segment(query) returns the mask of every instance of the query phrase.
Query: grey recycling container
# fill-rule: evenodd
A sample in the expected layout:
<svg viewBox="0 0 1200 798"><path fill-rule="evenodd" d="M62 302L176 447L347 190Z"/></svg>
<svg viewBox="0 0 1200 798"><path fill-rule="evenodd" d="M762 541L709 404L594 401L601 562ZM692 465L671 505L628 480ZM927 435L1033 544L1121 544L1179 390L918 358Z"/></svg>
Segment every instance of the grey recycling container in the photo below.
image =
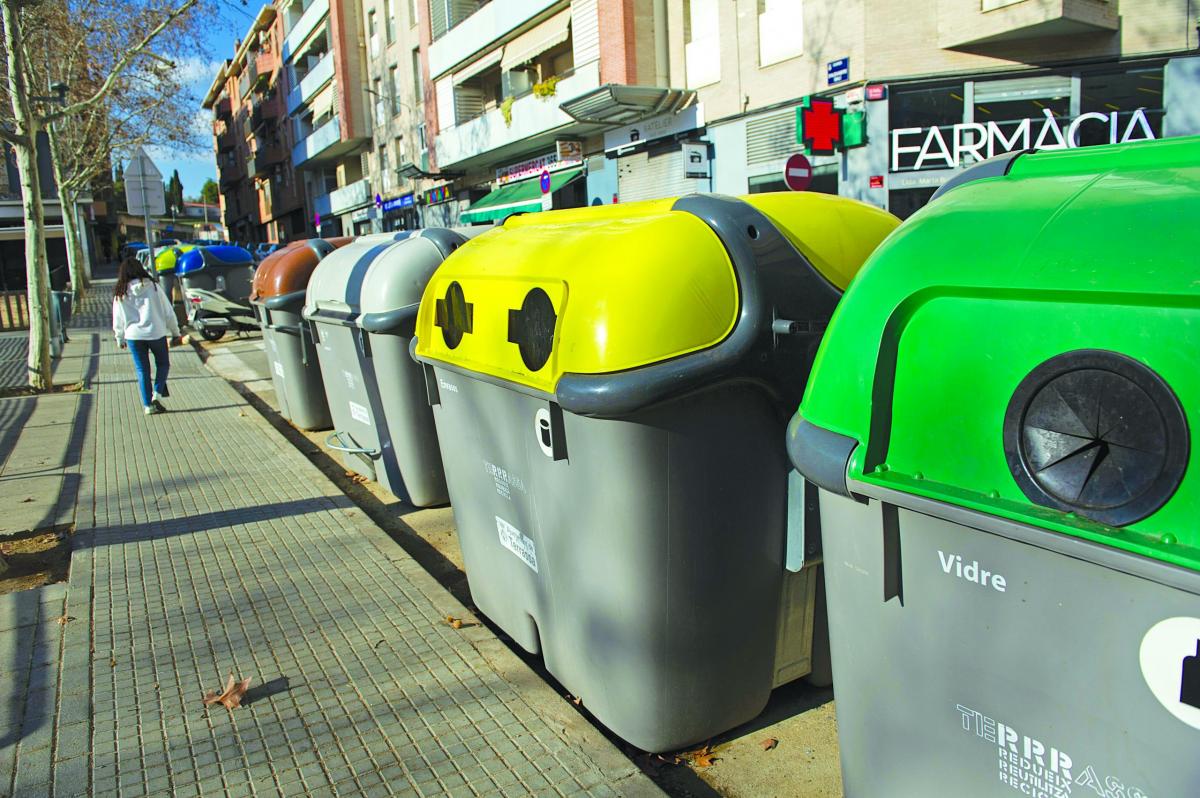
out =
<svg viewBox="0 0 1200 798"><path fill-rule="evenodd" d="M422 369L408 354L414 319L426 281L443 259L466 238L460 233L442 229L416 231L362 236L321 260L309 282L303 316L312 326L333 427L325 445L340 453L347 468L375 481L402 500L419 507L444 504L448 499L431 410L426 397Z"/></svg>
<svg viewBox="0 0 1200 798"><path fill-rule="evenodd" d="M851 274L898 220L883 211L842 198L800 193L737 199L705 195L514 217L459 248L437 271L422 298L413 353L425 367L470 592L477 607L527 651L541 654L548 670L610 731L642 749L664 751L701 741L758 715L775 686L821 671L824 645L816 635L820 553L798 522L789 537L786 453L782 444L789 403L797 401L820 334Z"/></svg>
<svg viewBox="0 0 1200 798"><path fill-rule="evenodd" d="M1200 426L1200 333L1195 255L1200 236L1200 137L1009 157L970 169L880 246L847 293L821 347L802 403L789 428L788 449L799 474L818 486L843 780L847 796L1103 796L1109 798L1200 795L1200 475L1195 437Z"/></svg>
<svg viewBox="0 0 1200 798"><path fill-rule="evenodd" d="M332 424L315 343L309 326L301 316L306 297L307 286L313 271L324 256L354 239L348 237L295 242L265 258L255 271L251 300L262 331L274 388L281 415L297 427L307 430L329 429Z"/></svg>

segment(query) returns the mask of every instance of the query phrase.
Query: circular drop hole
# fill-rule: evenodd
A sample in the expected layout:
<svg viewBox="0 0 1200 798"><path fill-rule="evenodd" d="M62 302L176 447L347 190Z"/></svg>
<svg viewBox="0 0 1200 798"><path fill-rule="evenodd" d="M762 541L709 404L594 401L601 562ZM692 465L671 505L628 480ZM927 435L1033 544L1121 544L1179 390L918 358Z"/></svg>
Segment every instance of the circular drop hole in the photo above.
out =
<svg viewBox="0 0 1200 798"><path fill-rule="evenodd" d="M751 239L756 239L759 237L759 233L757 229L754 225L747 226L747 233Z"/></svg>

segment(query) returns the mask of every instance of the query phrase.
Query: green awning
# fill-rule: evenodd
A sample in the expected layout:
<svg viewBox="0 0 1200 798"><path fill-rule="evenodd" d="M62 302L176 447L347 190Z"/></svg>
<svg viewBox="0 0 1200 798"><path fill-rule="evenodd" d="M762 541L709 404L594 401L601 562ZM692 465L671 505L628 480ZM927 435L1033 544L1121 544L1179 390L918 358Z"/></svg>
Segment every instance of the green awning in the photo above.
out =
<svg viewBox="0 0 1200 798"><path fill-rule="evenodd" d="M497 188L474 204L460 216L460 221L465 224L492 221L500 221L518 212L541 212L543 195L541 191L540 177L525 180ZM550 175L550 192L557 191L581 175L583 170L578 168L557 172Z"/></svg>

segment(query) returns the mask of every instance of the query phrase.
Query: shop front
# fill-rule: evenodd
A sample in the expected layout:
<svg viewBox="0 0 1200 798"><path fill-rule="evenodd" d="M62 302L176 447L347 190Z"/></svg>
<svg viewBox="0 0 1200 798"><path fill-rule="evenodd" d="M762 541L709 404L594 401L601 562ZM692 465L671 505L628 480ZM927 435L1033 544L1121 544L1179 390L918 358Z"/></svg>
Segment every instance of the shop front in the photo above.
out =
<svg viewBox="0 0 1200 798"><path fill-rule="evenodd" d="M585 207L587 200L584 178L585 169L581 145L577 142L565 140L557 142L555 151L497 169L495 182L488 193L474 202L459 218L462 224L477 224L501 222L510 215L554 209Z"/></svg>
<svg viewBox="0 0 1200 798"><path fill-rule="evenodd" d="M382 216L382 231L387 232L418 229L420 225L420 216L417 205L415 193L409 193L381 200L380 209Z"/></svg>
<svg viewBox="0 0 1200 798"><path fill-rule="evenodd" d="M705 138L703 104L697 103L679 112L654 117L604 133L604 144L609 170L615 162L617 200L623 203L655 198L679 196L713 190L711 171L712 146Z"/></svg>
<svg viewBox="0 0 1200 798"><path fill-rule="evenodd" d="M885 184L887 209L904 219L926 204L938 187L964 168L988 158L1015 151L1068 149L1103 144L1127 143L1198 132L1183 124L1170 125L1166 117L1172 95L1185 96L1196 91L1195 70L1175 70L1172 63L1195 58L1098 64L1015 76L980 76L974 78L892 84L886 87L887 137L870 143L873 149L886 148L886 172L872 178ZM884 103L868 103L868 114Z"/></svg>

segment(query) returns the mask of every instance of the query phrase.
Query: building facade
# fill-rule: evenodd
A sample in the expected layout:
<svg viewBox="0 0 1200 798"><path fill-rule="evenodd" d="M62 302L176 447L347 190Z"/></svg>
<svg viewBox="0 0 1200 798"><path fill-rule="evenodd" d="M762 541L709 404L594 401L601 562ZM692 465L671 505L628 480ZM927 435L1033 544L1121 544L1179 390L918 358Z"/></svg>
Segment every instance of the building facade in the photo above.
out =
<svg viewBox="0 0 1200 798"><path fill-rule="evenodd" d="M363 87L372 130L369 166L371 205L357 212L359 220L370 219L372 230L379 232L416 229L422 225L418 198L424 189L433 184L428 178L430 163L425 127L424 74L421 52L420 21L421 0L363 0L363 16L367 79Z"/></svg>
<svg viewBox="0 0 1200 798"><path fill-rule="evenodd" d="M287 85L286 105L295 142L291 151L291 165L307 199L311 230L325 236L362 234L371 230L371 221L364 215L373 199L368 171L371 131L364 88L367 82L362 11L360 0L280 0L277 5L284 32L282 54Z"/></svg>
<svg viewBox="0 0 1200 798"><path fill-rule="evenodd" d="M685 0L671 19L671 78L695 89L706 116L705 140L712 144L713 190L730 194L784 189L783 170L787 156L806 150L813 165L812 189L863 199L905 217L924 205L939 186L967 165L994 155L1019 149L1055 149L1200 132L1200 57L1195 0L1085 0L1053 3L1036 0L982 0L973 4L939 0L917 9L885 0L853 2L802 2ZM830 98L840 134L854 130L853 142L815 149L801 140L804 97ZM719 43L699 49L720 52L715 64L693 55L705 36Z"/></svg>
<svg viewBox="0 0 1200 798"><path fill-rule="evenodd" d="M646 0L421 0L428 15L421 25L422 42L418 56L425 70L426 138L439 180L423 194L425 224L479 223L499 220L512 213L588 205L592 200L589 155L603 159L606 130L639 122L658 112L670 112L687 105L687 92L671 89L667 72L666 1Z"/></svg>
<svg viewBox="0 0 1200 798"><path fill-rule="evenodd" d="M288 86L283 66L284 35L282 21L274 6L262 6L246 35L215 78L202 106L213 112L214 145L217 159L221 215L229 240L245 244L286 241L307 233L304 191L291 166L292 132L286 109Z"/></svg>

